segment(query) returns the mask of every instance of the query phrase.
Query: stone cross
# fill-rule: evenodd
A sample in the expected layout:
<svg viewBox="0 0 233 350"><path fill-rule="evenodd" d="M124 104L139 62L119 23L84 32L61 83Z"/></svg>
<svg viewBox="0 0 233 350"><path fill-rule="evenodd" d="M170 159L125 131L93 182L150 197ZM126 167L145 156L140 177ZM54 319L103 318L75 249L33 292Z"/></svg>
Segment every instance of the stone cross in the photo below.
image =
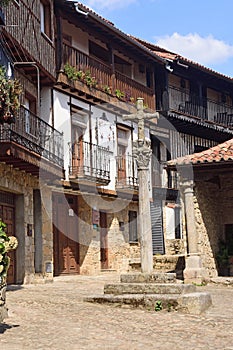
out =
<svg viewBox="0 0 233 350"><path fill-rule="evenodd" d="M153 269L152 233L151 228L150 203L149 187L148 185L150 172L149 167L151 156L151 145L150 140L146 140L145 136L145 132L144 121L148 119L156 118L160 117L158 112L152 114L150 113L145 113L143 110L143 98L137 98L137 113L129 115L122 115L123 120L130 120L135 121L138 125L138 140L134 144L134 149L133 154L136 160L137 164L138 173L139 191L139 205L138 226L140 243L141 261L141 267L142 273L152 273Z"/></svg>
<svg viewBox="0 0 233 350"><path fill-rule="evenodd" d="M137 113L128 115L123 115L123 120L130 120L135 121L138 125L138 140L145 140L145 131L144 122L145 118L146 120L155 118L157 119L159 118L159 114L158 112L152 113L154 114L149 113L145 113L144 110L143 101L145 100L142 98L138 98L137 101Z"/></svg>

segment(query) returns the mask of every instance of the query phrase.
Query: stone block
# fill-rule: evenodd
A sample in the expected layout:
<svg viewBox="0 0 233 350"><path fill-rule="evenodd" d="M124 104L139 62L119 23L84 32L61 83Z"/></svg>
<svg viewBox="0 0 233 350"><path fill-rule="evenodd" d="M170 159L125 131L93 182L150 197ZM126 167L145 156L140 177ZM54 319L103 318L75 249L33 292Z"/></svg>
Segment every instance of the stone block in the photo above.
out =
<svg viewBox="0 0 233 350"><path fill-rule="evenodd" d="M209 293L201 292L195 292L197 293L193 293L185 294L180 296L179 305L179 309L183 312L185 312L191 314L195 314L199 315L205 311L212 305L212 301L211 296Z"/></svg>
<svg viewBox="0 0 233 350"><path fill-rule="evenodd" d="M113 295L122 294L175 294L192 293L196 291L196 286L195 286L191 284L190 285L186 284L172 284L164 283L166 284L150 283L120 283L116 284L106 284L104 287L104 293L107 294L115 294Z"/></svg>
<svg viewBox="0 0 233 350"><path fill-rule="evenodd" d="M149 274L145 273L123 274L120 277L120 281L123 283L172 283L176 282L176 274L174 273L163 273L157 272L159 273L153 273Z"/></svg>
<svg viewBox="0 0 233 350"><path fill-rule="evenodd" d="M155 310L158 303L161 310L168 311L178 311L190 314L199 315L208 309L212 304L211 297L209 293L200 293L190 293L178 295L179 294L119 294L121 295L108 294L92 296L84 298L84 301L89 302L104 304L113 304L117 306L122 307L129 306L127 307L146 309L151 311Z"/></svg>

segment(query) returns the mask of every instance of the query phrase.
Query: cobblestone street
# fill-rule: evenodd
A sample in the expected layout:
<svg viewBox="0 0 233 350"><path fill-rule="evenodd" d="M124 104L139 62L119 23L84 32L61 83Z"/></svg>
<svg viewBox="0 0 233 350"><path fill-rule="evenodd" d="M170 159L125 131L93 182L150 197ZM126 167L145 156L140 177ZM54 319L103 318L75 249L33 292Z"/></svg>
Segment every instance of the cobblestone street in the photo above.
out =
<svg viewBox="0 0 233 350"><path fill-rule="evenodd" d="M112 274L104 274L100 276L86 276L64 277L55 278L54 283L48 284L17 286L11 286L7 294L7 303L9 310L9 317L0 327L0 350L21 350L48 349L52 350L69 349L75 350L90 349L138 350L156 349L160 350L199 349L233 350L233 287L211 285L197 288L202 291L208 291L212 294L213 305L205 314L200 316L186 315L181 313L161 311L157 312L87 303L82 301L84 296L102 293L104 282L117 282L120 276Z"/></svg>

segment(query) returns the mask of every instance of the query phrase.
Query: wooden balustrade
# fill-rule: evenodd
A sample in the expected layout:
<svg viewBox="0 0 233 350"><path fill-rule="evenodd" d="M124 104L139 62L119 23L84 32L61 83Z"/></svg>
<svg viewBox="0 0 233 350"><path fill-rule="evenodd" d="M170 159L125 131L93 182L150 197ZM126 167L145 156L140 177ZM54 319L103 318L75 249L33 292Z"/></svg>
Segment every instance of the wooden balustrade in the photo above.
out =
<svg viewBox="0 0 233 350"><path fill-rule="evenodd" d="M201 98L186 91L177 88L173 86L169 86L169 109L176 111L180 114L184 114L198 118L204 121L214 122L214 123L223 125L229 127L233 127L233 106L228 105L225 103L219 103L208 98Z"/></svg>
<svg viewBox="0 0 233 350"><path fill-rule="evenodd" d="M89 72L92 79L95 87L99 89L115 96L127 102L131 102L135 103L138 97L144 98L145 105L152 109L155 109L155 99L154 94L152 89L147 87L140 83L121 73L117 71L113 72L111 67L103 62L95 58L91 57L75 48L67 44L63 44L63 65L68 64L73 67L78 71L83 72L83 76L82 78L85 82L85 73Z"/></svg>

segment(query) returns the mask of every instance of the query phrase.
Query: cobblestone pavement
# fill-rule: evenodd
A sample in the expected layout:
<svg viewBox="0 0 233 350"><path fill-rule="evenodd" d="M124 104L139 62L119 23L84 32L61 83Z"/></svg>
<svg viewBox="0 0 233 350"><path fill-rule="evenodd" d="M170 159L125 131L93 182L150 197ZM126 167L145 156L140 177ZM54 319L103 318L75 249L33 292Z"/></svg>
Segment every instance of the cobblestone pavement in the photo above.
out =
<svg viewBox="0 0 233 350"><path fill-rule="evenodd" d="M0 325L0 350L26 350L43 349L58 350L62 349L77 350L87 349L122 350L156 349L161 350L199 349L208 350L212 349L225 350L233 350L233 287L211 285L197 288L202 291L210 291L214 305L205 314L200 316L188 315L176 312L159 311L159 312L94 304L83 302L83 296L102 293L104 282L114 282L119 280L119 276L112 274L104 274L96 277L79 276L55 278L54 283L36 285L12 286L7 293L7 304L9 308L9 318L5 320L5 323Z"/></svg>

